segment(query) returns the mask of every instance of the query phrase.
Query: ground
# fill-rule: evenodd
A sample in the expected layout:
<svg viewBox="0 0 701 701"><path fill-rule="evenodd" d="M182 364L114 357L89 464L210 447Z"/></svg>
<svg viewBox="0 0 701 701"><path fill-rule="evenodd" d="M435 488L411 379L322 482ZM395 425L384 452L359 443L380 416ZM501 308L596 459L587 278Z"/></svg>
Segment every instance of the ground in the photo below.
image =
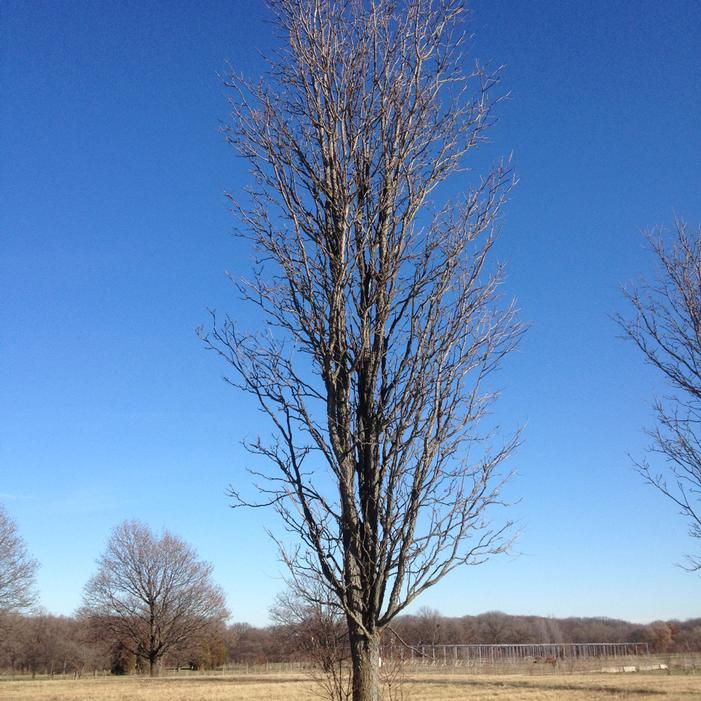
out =
<svg viewBox="0 0 701 701"><path fill-rule="evenodd" d="M404 681L401 695L393 692L393 701L451 701L457 699L468 701L648 701L691 701L701 698L701 675L679 673L652 672L624 674L539 674L497 676L435 673L410 675ZM224 675L170 676L153 679L138 677L103 677L78 679L0 680L0 699L11 701L300 701L316 697L314 684L303 673L282 674L246 674Z"/></svg>

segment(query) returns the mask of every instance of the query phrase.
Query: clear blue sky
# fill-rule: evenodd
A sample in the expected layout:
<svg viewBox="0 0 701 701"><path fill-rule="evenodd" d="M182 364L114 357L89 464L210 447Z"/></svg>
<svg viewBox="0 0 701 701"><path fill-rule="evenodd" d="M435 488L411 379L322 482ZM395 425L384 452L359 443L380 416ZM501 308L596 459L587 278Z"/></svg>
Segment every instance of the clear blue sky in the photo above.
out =
<svg viewBox="0 0 701 701"><path fill-rule="evenodd" d="M194 336L210 305L245 318L223 273L247 268L223 194L246 182L245 170L217 133L228 112L219 75L229 63L255 76L274 38L259 0L184 2L4 2L1 11L1 305L0 499L15 517L31 551L40 561L41 602L50 612L71 613L113 525L128 517L179 533L214 564L236 619L263 624L274 595L282 586L274 549L262 531L271 514L231 511L225 496L226 484L246 479L240 438L267 429L251 403L221 382L222 368ZM510 490L522 532L517 556L455 573L418 602L454 616L492 610L549 615L603 615L640 620L701 616L700 579L675 567L691 544L673 507L638 480L625 453L642 455L646 441L640 430L653 419L649 401L664 388L631 347L619 340L609 314L623 307L618 285L650 269L639 230L671 221L675 211L693 223L701 223L701 4L697 2L521 2L473 1L474 55L508 65L504 85L513 92L488 153L512 153L521 180L504 220L498 254L508 265L508 293L516 295L531 331L500 377L505 392L498 417L506 427L526 422L525 444L511 464L519 473Z"/></svg>

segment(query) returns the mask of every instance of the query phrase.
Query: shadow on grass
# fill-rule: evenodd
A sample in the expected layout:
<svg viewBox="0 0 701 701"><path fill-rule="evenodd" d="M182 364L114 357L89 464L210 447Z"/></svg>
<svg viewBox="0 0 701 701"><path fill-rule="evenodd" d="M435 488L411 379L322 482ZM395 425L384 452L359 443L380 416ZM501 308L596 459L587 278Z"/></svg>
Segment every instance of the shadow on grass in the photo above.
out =
<svg viewBox="0 0 701 701"><path fill-rule="evenodd" d="M667 692L662 690L646 688L626 687L603 685L582 685L563 683L540 684L528 681L498 681L474 679L407 679L408 684L420 684L442 686L450 685L463 686L471 686L475 688L487 688L502 689L556 691L579 692L595 692L621 696L626 695L666 696Z"/></svg>
<svg viewBox="0 0 701 701"><path fill-rule="evenodd" d="M247 684L251 683L266 684L280 684L310 682L310 677L301 676L275 677L268 675L251 675L229 676L186 676L160 677L142 677L145 681L164 684L178 684L183 682L210 683Z"/></svg>

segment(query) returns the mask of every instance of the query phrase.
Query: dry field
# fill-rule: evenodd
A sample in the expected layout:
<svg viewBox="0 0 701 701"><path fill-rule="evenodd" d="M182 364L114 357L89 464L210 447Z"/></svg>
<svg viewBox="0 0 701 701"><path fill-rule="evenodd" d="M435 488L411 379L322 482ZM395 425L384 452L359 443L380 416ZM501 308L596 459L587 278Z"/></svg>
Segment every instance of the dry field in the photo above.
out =
<svg viewBox="0 0 701 701"><path fill-rule="evenodd" d="M701 699L701 675L656 673L625 674L584 674L502 675L498 676L432 673L408 676L403 685L403 694L391 696L404 701L416 700L447 701L458 699L469 701L589 701L609 700L650 701L691 701ZM300 674L286 674L167 677L155 679L132 677L108 677L104 678L0 681L0 699L11 701L273 701L281 700L298 701L318 698L313 683Z"/></svg>

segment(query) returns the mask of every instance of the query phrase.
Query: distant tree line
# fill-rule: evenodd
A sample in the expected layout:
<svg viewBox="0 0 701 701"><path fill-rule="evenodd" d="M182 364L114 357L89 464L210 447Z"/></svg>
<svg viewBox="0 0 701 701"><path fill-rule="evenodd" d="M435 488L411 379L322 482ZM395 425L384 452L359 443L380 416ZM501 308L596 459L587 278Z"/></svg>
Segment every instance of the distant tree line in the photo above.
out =
<svg viewBox="0 0 701 701"><path fill-rule="evenodd" d="M520 643L647 642L652 653L701 652L701 618L684 621L659 621L648 624L638 624L610 618L550 618L490 612L475 616L445 617L435 611L424 609L417 614L398 617L391 629L410 645L481 643L485 644ZM100 673L126 674L149 673L148 661L133 654L126 645L114 640L109 630L99 631L84 616L65 617L42 614L6 614L3 618L4 635L0 639L0 668L4 673L78 676ZM320 633L313 620L302 621L291 618L291 622L258 627L242 623L214 624L177 649L165 654L162 665L169 669L213 670L232 665L248 664L253 665L280 662L314 662L314 647Z"/></svg>
<svg viewBox="0 0 701 701"><path fill-rule="evenodd" d="M241 623L228 624L229 615L222 590L212 581L212 566L200 559L192 547L166 530L157 534L138 521L125 521L113 530L93 576L85 586L82 605L72 617L50 615L34 609L36 561L30 557L12 519L0 509L0 673L58 675L158 673L160 669L213 670L231 665L301 662L323 672L327 679L340 687L346 684L351 647L340 608L325 599L323 585L302 597L292 588L278 596L270 611L272 624L264 628ZM701 618L637 624L611 618L562 618L508 615L497 611L474 616L446 617L431 608L422 608L416 614L398 616L384 633L382 644L415 646L470 644L606 643L647 642L652 653L701 652Z"/></svg>
<svg viewBox="0 0 701 701"><path fill-rule="evenodd" d="M403 639L414 644L512 644L614 642L647 642L654 653L701 651L701 619L658 621L647 624L639 624L617 619L598 617L579 617L559 618L535 616L510 615L499 612L488 612L477 616L445 617L429 609L422 609L419 614L399 618L393 628Z"/></svg>
<svg viewBox="0 0 701 701"><path fill-rule="evenodd" d="M133 653L129 641L114 639L110 628L98 629L90 619L79 615L69 617L38 613L34 614L3 614L1 623L3 634L0 638L0 670L7 674L56 675L71 675L77 677L98 673L128 674L149 672L149 661ZM208 630L204 630L175 650L171 650L161 663L168 668L202 670L220 668L230 660L229 641L231 635L224 625L212 625Z"/></svg>

